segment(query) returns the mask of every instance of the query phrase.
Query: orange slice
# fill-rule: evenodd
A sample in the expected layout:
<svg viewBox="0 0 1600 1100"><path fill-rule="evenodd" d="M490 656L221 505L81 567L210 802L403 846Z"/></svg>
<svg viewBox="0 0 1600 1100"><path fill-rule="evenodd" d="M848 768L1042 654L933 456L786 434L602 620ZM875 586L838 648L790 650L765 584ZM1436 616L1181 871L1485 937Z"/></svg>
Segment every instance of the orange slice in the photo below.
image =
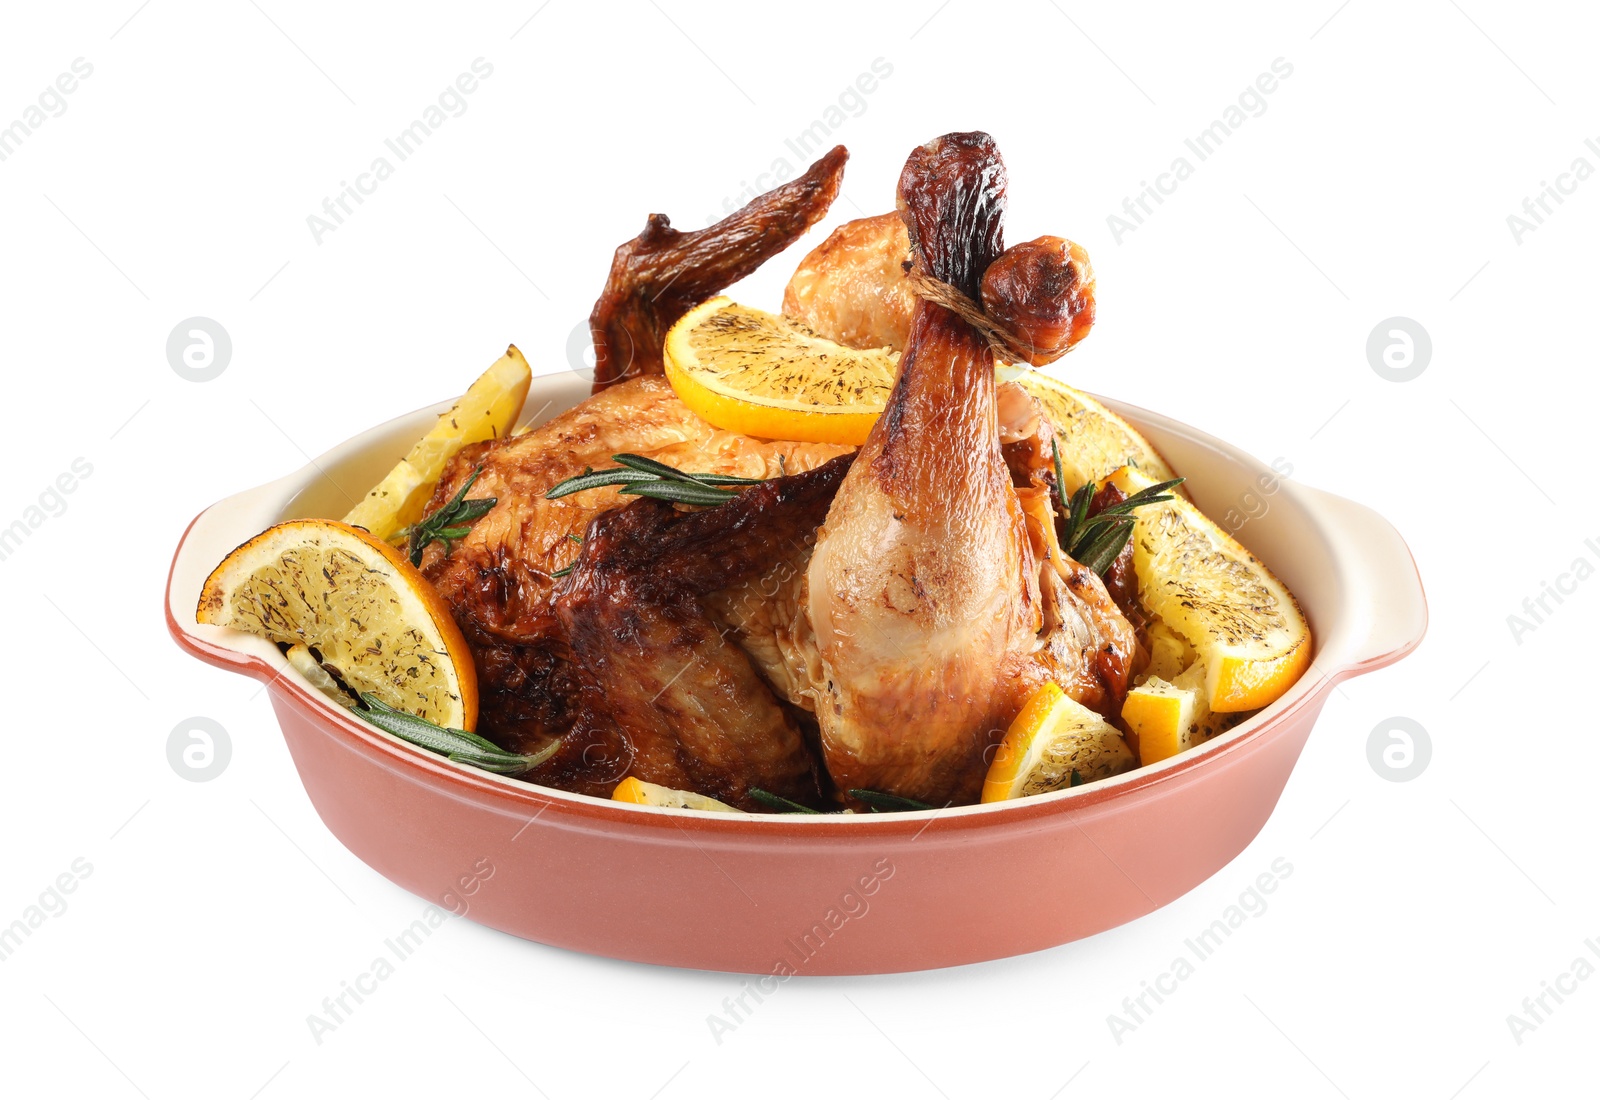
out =
<svg viewBox="0 0 1600 1100"><path fill-rule="evenodd" d="M1134 466L1159 483L1177 476L1152 444L1125 420L1092 397L1067 385L1046 371L1003 365L997 370L1002 380L1014 380L1041 403L1053 428L1068 494L1090 481L1098 481L1124 466Z"/></svg>
<svg viewBox="0 0 1600 1100"><path fill-rule="evenodd" d="M708 422L721 429L762 438L861 445L886 404L898 373L900 353L887 349L856 349L827 340L794 319L738 304L724 295L708 300L687 313L668 331L663 350L666 377L681 400ZM1042 404L1055 430L1068 492L1131 464L1162 481L1176 476L1154 447L1131 425L1096 400L1042 371L1001 364L996 369L1001 380L1014 380Z"/></svg>
<svg viewBox="0 0 1600 1100"><path fill-rule="evenodd" d="M1054 683L1045 683L1033 693L1005 734L987 773L981 795L983 804L1056 791L1078 783L1087 783L1128 770L1134 766L1134 756L1119 732L1099 715L1071 699Z"/></svg>
<svg viewBox="0 0 1600 1100"><path fill-rule="evenodd" d="M196 615L198 621L255 634L286 646L302 645L319 651L323 670L332 669L354 692L370 692L387 704L447 728L473 730L477 718L478 690L471 654L445 602L401 553L367 531L336 521L311 519L280 523L235 549L215 569L204 584Z"/></svg>
<svg viewBox="0 0 1600 1100"><path fill-rule="evenodd" d="M1265 707L1284 693L1309 666L1312 646L1310 627L1291 592L1258 559L1182 497L1136 509L1132 542L1141 604L1191 645L1205 668L1205 703L1212 712L1235 712ZM1147 473L1126 466L1106 479L1129 495L1156 483Z"/></svg>
<svg viewBox="0 0 1600 1100"><path fill-rule="evenodd" d="M668 331L663 350L666 377L679 397L702 418L721 429L760 438L861 445L884 408L898 370L899 353L883 349L857 350L822 338L794 320L734 303L724 295L708 300L687 313Z"/></svg>
<svg viewBox="0 0 1600 1100"><path fill-rule="evenodd" d="M316 658L307 645L296 642L287 649L285 656L291 667L303 677L308 684L341 706L352 709L358 705L355 696L341 686Z"/></svg>

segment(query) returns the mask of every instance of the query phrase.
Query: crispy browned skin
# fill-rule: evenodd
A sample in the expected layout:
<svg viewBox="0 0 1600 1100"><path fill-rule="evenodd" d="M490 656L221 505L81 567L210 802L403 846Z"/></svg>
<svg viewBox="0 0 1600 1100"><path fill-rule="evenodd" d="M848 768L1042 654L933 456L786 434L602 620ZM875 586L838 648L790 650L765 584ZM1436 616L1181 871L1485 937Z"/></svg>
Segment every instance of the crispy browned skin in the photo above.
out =
<svg viewBox="0 0 1600 1100"><path fill-rule="evenodd" d="M834 500L807 570L803 609L814 635L811 693L827 767L837 787L882 789L936 804L975 802L986 768L986 756L1034 688L1049 679L1089 706L1104 706L1126 687L1126 667L1137 643L1094 573L1071 564L1043 570L1012 479L1035 476L1042 447L1020 452L1015 472L1002 452L992 352L978 333L952 312L924 300L917 307L890 399ZM1006 177L992 139L983 134L951 134L913 151L899 182L900 203L918 262L928 274L976 299L984 271L1001 254Z"/></svg>
<svg viewBox="0 0 1600 1100"><path fill-rule="evenodd" d="M629 500L608 487L553 500L544 497L551 486L590 467L606 469L615 453L640 453L685 470L764 478L809 470L850 449L833 445L759 441L713 428L685 407L660 375L617 385L524 434L469 448L451 462L427 510L431 511L450 499L476 466L483 468L469 495L498 501L448 553L437 543L426 552L423 569L449 605L472 650L481 688L480 730L514 748L530 748L567 731L577 719L577 686L563 629L551 610L552 574L573 562L579 549L569 536L580 536L594 517ZM606 774L605 751L583 743L530 778L575 790L576 777Z"/></svg>
<svg viewBox="0 0 1600 1100"><path fill-rule="evenodd" d="M622 380L662 372L662 346L668 330L686 311L757 269L765 261L785 249L825 215L837 195L848 153L839 145L814 163L802 176L761 195L735 213L707 228L689 232L674 230L665 214L651 214L641 235L617 248L604 289L591 312L590 327L596 357L594 389L595 393Z"/></svg>
<svg viewBox="0 0 1600 1100"><path fill-rule="evenodd" d="M1085 249L1061 237L1046 236L1008 248L984 273L980 290L985 314L1012 332L1029 351L1022 359L1034 366L1045 365L1061 357L1090 332L1095 316L1094 277Z"/></svg>
<svg viewBox="0 0 1600 1100"><path fill-rule="evenodd" d="M905 225L898 213L891 213L845 222L803 259L785 288L782 313L837 342L855 348L903 347L918 300L904 274L910 258L910 244Z"/></svg>
<svg viewBox="0 0 1600 1100"><path fill-rule="evenodd" d="M621 732L630 774L644 781L708 794L746 809L763 808L748 795L752 786L813 805L819 802L816 764L797 713L774 695L749 657L707 606L708 598L721 589L739 589L770 571L772 562L809 543L852 459L845 455L807 473L776 479L745 490L729 504L688 514L656 501L640 501L598 517L589 527L576 568L558 590L554 605L567 633L584 686L584 702L589 714Z"/></svg>

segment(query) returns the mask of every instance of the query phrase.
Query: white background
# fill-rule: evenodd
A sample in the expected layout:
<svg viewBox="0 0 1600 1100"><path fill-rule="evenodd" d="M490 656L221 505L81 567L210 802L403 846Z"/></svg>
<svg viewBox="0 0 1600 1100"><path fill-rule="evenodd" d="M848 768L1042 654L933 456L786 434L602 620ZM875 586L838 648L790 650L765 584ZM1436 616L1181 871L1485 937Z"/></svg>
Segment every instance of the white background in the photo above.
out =
<svg viewBox="0 0 1600 1100"><path fill-rule="evenodd" d="M1593 10L1533 3L1094 5L1079 2L755 5L516 3L343 9L288 0L8 6L0 33L0 126L20 114L80 56L94 72L0 168L0 307L8 437L0 526L19 518L80 457L93 472L0 568L6 618L9 749L0 777L0 926L16 918L80 857L93 871L0 968L0 1086L13 1094L176 1097L470 1094L635 1097L808 1092L1026 1098L1158 1095L1480 1097L1591 1092L1600 980L1589 980L1518 1044L1506 1020L1600 937L1593 778L1600 755L1590 684L1600 583L1587 580L1519 641L1506 621L1600 537L1590 488L1599 181L1588 180L1520 243L1505 220L1600 137ZM1103 936L1027 957L944 972L792 982L718 1044L706 1022L742 979L582 958L453 920L320 1045L305 1022L425 907L351 857L315 818L257 686L189 661L167 639L160 609L167 560L186 521L209 502L284 473L364 427L456 392L514 340L541 373L568 369L567 339L599 291L611 251L657 209L694 228L790 151L785 148L880 57L893 72L835 131L853 154L833 222L890 208L895 173L911 146L950 129L988 128L1004 149L1013 185L1009 238L1069 234L1092 253L1102 302L1096 334L1065 364L1080 385L1182 418L1387 514L1410 540L1430 592L1433 630L1417 655L1335 692L1271 822L1232 866L1168 908ZM1279 856L1295 869L1270 903L1120 1045L1105 1022ZM494 72L428 142L320 245L305 221L480 56ZM1107 219L1281 56L1294 73L1150 218L1118 244ZM197 385L168 368L167 334L195 314L224 324L235 350L220 378ZM168 765L169 731L196 714L226 727L234 755L221 777L193 784ZM1434 355L1417 380L1395 384L1368 365L1368 333L1396 314L1426 327ZM1368 734L1396 714L1426 727L1433 757L1420 778L1391 783L1368 764ZM739 288L741 299L774 309L796 252Z"/></svg>

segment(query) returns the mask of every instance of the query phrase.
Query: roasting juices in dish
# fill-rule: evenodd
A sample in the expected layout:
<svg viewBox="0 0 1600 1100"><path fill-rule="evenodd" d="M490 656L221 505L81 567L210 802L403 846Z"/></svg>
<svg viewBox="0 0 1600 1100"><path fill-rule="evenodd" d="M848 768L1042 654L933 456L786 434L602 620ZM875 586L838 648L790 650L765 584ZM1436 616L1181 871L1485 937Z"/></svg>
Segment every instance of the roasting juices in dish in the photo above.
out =
<svg viewBox="0 0 1600 1100"><path fill-rule="evenodd" d="M1189 501L1177 472L1126 421L1042 370L1085 337L1094 318L1094 279L1083 249L1057 236L1005 246L1006 170L989 135L958 132L913 150L897 182L895 212L844 224L800 262L776 315L717 296L815 225L839 191L844 149L714 226L682 234L659 215L618 251L591 320L597 363L594 396L540 425L514 431L532 372L512 347L347 517L280 523L231 553L204 584L197 619L270 637L311 685L390 734L455 761L553 788L657 806L735 812L888 812L1017 799L1093 782L1182 753L1281 696L1310 664L1311 631L1288 589Z"/></svg>

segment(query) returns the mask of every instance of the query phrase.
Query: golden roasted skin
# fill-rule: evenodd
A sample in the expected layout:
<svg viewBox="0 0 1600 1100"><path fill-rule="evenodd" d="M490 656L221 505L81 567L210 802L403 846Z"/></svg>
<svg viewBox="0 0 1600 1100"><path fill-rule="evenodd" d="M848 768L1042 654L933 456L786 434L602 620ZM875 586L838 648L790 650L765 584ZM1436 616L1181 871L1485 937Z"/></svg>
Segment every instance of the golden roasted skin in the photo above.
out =
<svg viewBox="0 0 1600 1100"><path fill-rule="evenodd" d="M482 700L480 729L511 747L536 746L545 737L566 733L577 719L576 701L580 686L572 671L570 646L551 605L555 573L575 561L579 547L569 536L581 537L592 519L629 501L613 488L595 489L550 501L544 495L553 485L588 468L613 467L613 453L639 453L687 470L763 478L810 470L851 448L824 444L761 441L712 428L683 405L662 376L649 376L620 383L528 432L466 449L449 466L428 508L430 512L451 498L476 467L483 467L468 496L498 501L447 553L439 543L427 550L422 567L451 608L477 662ZM596 762L594 752L585 763L560 756L532 780L571 787L574 777Z"/></svg>
<svg viewBox="0 0 1600 1100"><path fill-rule="evenodd" d="M808 717L780 699L762 678L760 665L718 613L745 609L742 599L713 601L715 592L758 590L777 560L807 543L823 517L852 458L842 456L818 468L744 489L729 503L687 514L657 501L642 500L601 516L589 527L576 568L558 589L555 605L579 664L589 718L607 721L618 733L628 773L648 782L697 791L748 810L764 808L749 795L752 786L814 806L821 800L816 762L807 740Z"/></svg>
<svg viewBox="0 0 1600 1100"><path fill-rule="evenodd" d="M785 289L782 312L834 341L856 349L903 348L918 301L906 277L904 265L910 260L910 242L904 223L897 212L844 222L802 260Z"/></svg>
<svg viewBox="0 0 1600 1100"><path fill-rule="evenodd" d="M884 790L938 805L976 801L992 747L1035 686L1049 678L1090 705L1122 692L1135 645L1131 629L1105 594L1097 576L1082 568L1043 572L1001 443L993 358L985 341L953 312L923 301L916 308L892 396L830 507L808 567L801 606L818 657L805 692L816 712L826 766L837 787ZM1006 178L995 144L984 134L951 134L913 151L900 178L899 200L917 262L930 275L976 299L984 270L1001 254Z"/></svg>

